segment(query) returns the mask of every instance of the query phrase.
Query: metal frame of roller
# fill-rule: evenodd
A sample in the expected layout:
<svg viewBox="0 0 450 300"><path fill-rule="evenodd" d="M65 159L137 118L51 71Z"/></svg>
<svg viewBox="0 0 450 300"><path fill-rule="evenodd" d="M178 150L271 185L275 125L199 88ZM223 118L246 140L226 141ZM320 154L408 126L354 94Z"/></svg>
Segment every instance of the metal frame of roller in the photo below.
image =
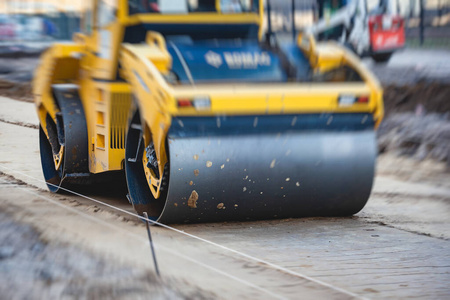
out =
<svg viewBox="0 0 450 300"><path fill-rule="evenodd" d="M317 44L312 36L301 33L287 56L294 68L300 69L299 56L308 67L307 80L285 75L283 71L281 50L262 45L262 10L238 14L223 14L217 5L217 12L181 15L127 14L127 0L118 0L117 18L104 26L96 28L92 34L76 34L72 44L56 44L44 53L34 81L35 102L41 125L41 156L46 180L52 184L64 186L64 178L80 178L85 183L88 176L126 170L130 201L139 213L147 212L152 219L167 223L200 222L315 216L342 216L354 214L363 208L371 192L376 154L375 131L383 116L382 91L378 82L354 55L335 43ZM166 35L150 30L144 30L143 41L137 42L129 38L129 32L141 23L152 27L173 29L174 24L189 24L197 29L226 25L250 28L259 28L255 38L240 45L196 43L186 46L166 40ZM256 56L250 68L230 68L228 53L242 53ZM215 80L197 80L196 72L203 69L218 70L210 74ZM277 76L281 78L257 82L244 79L253 76ZM65 163L75 147L84 147L70 164ZM346 80L346 72L352 72L358 79L350 82ZM237 77L233 80L221 80L222 73ZM71 165L85 167L83 172L69 169ZM183 63L194 53L200 53L199 57ZM76 126L70 119L81 113ZM105 41L100 39L109 35L109 45L105 49ZM49 147L56 140L60 141L59 147ZM183 79L181 74L183 70L191 75ZM174 71L178 80L173 80ZM85 135L76 135L84 130ZM76 107L76 100L82 107Z"/></svg>

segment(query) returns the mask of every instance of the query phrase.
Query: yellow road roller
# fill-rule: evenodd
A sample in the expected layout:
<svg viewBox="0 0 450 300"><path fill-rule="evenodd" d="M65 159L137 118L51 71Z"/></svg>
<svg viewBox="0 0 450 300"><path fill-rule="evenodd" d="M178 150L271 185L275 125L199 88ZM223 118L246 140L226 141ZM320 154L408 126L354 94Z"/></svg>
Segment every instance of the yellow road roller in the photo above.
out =
<svg viewBox="0 0 450 300"><path fill-rule="evenodd" d="M382 90L378 82L353 54L334 42L317 43L311 35L299 33L294 40L281 43L267 30L262 30L265 22L263 1L251 0L230 1L220 0L93 0L83 19L82 32L75 34L71 43L56 43L43 54L33 82L33 91L40 124L40 148L43 174L51 192L82 184L95 184L97 178L119 172L125 172L128 189L128 198L139 215L146 211L153 220L164 223L208 222L318 216L349 216L363 209L371 192L376 154L375 130L383 118Z"/></svg>

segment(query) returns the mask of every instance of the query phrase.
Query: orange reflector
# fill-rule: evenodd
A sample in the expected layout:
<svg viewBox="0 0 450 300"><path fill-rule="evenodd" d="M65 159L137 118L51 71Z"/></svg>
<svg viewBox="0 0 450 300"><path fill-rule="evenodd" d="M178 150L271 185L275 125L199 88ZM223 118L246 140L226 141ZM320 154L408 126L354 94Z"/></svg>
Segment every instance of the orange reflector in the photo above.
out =
<svg viewBox="0 0 450 300"><path fill-rule="evenodd" d="M191 100L187 99L177 99L178 107L192 107L192 103Z"/></svg>
<svg viewBox="0 0 450 300"><path fill-rule="evenodd" d="M357 99L357 103L368 103L369 101L369 97L367 96L361 96Z"/></svg>

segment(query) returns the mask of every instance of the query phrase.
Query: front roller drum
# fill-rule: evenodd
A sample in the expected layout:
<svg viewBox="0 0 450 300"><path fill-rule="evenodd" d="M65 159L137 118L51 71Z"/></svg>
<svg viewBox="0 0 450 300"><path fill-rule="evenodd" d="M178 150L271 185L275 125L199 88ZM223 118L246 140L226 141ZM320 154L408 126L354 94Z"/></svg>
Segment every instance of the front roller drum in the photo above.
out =
<svg viewBox="0 0 450 300"><path fill-rule="evenodd" d="M236 221L281 218L327 216L349 216L361 210L368 200L372 186L376 153L375 136L371 115L364 114L352 115L322 115L241 117L215 118L184 118L175 120L169 133L169 145L170 178L167 196L163 199L151 199L159 205L152 215L155 220L165 223ZM147 195L129 192L133 198L138 197L142 202Z"/></svg>

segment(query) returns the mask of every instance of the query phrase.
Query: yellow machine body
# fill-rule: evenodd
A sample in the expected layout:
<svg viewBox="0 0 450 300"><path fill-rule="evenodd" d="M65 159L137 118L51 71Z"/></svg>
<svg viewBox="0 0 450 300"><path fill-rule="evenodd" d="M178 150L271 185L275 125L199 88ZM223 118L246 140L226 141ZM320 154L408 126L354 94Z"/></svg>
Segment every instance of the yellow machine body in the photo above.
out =
<svg viewBox="0 0 450 300"><path fill-rule="evenodd" d="M123 43L126 28L141 24L253 24L259 27L259 38L263 38L262 25L264 16L262 0L259 4L259 11L228 14L221 11L220 1L216 0L216 12L210 12L182 14L129 14L127 0L97 1L93 0L92 29L75 35L72 43L56 43L43 54L40 65L35 74L34 87L35 102L43 133L50 141L49 122L57 123L61 107L55 99L54 87L67 85L75 88L83 107L87 133L88 173L93 174L124 170L127 131L134 112L138 109L144 144L153 143L158 165L158 173L148 167L144 152L144 171L148 177L148 185L154 198L161 197L162 175L169 158L167 146L168 133L175 119L179 117L254 116L318 114L368 114L372 116L376 127L381 122L383 115L382 90L377 80L361 63L358 58L347 50L335 43L316 43L313 36L299 34L297 46L310 62L313 76L319 77L328 71L347 66L361 77L361 81L353 82L337 79L328 81L255 83L245 82L175 84L166 79L173 65L173 57L167 50L165 36L152 30L147 31L145 40L141 43ZM97 18L99 6L109 2L114 4L115 14L101 24ZM193 106L179 106L184 101L192 101L196 99L209 99L209 106L198 109ZM60 168L62 156L69 153L66 145L60 148L58 155L53 154L55 169ZM343 95L357 98L362 97L367 101L343 105L339 101Z"/></svg>

